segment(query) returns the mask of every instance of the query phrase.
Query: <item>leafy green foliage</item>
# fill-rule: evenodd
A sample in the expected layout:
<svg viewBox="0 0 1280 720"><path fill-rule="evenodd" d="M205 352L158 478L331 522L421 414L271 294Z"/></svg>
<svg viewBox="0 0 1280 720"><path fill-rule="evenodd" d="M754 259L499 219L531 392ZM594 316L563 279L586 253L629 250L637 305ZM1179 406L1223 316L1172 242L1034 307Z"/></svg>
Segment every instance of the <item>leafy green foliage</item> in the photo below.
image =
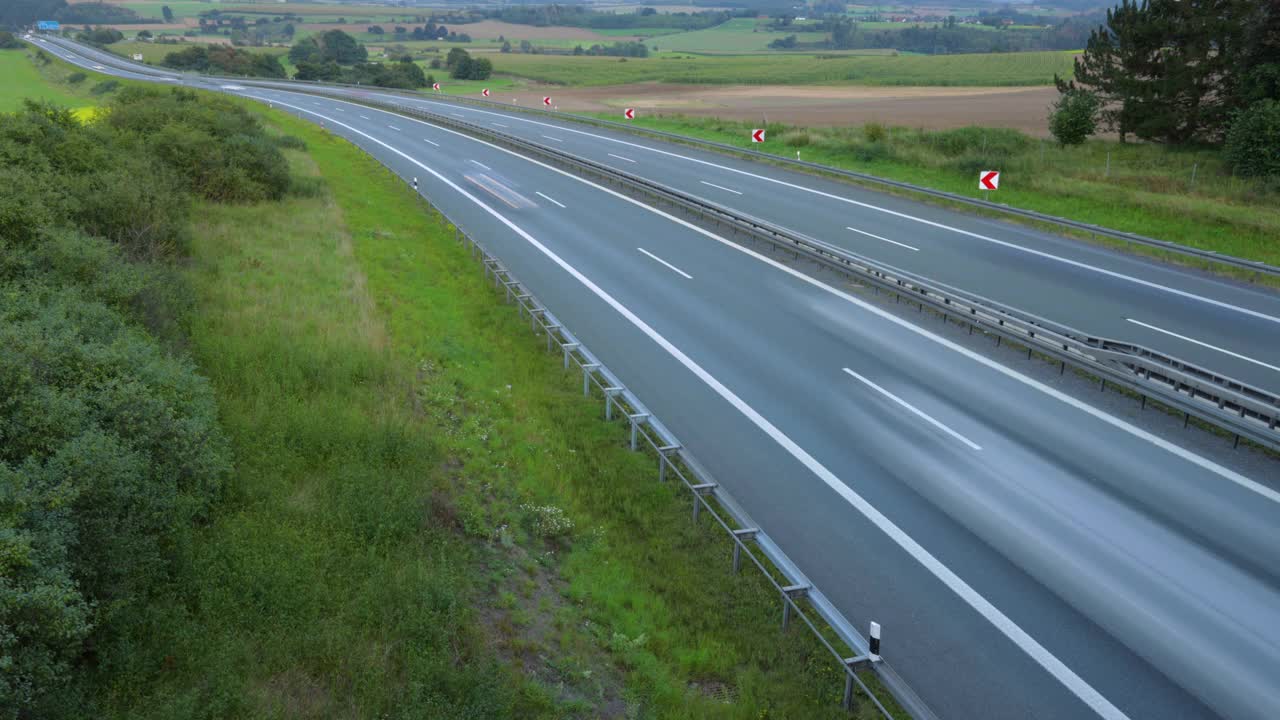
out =
<svg viewBox="0 0 1280 720"><path fill-rule="evenodd" d="M1106 13L1106 24L1091 33L1084 54L1075 61L1075 81L1057 83L1064 92L1081 85L1097 94L1103 106L1102 119L1124 139L1131 134L1140 138L1176 144L1220 140L1233 112L1268 84L1268 70L1280 54L1280 33L1257 31L1261 28L1275 28L1280 21L1280 4L1245 0L1204 0L1196 3L1171 0L1126 0Z"/></svg>
<svg viewBox="0 0 1280 720"><path fill-rule="evenodd" d="M26 45L10 32L0 30L0 49L20 49Z"/></svg>
<svg viewBox="0 0 1280 720"><path fill-rule="evenodd" d="M1060 145L1079 145L1096 132L1098 116L1101 105L1096 95L1085 90L1076 89L1064 92L1054 104L1049 117L1049 130Z"/></svg>
<svg viewBox="0 0 1280 720"><path fill-rule="evenodd" d="M308 37L296 43L290 48L289 57L292 63L299 65L305 62L314 63L333 62L343 66L366 62L368 56L367 49L352 36L340 30L329 30L317 36Z"/></svg>
<svg viewBox="0 0 1280 720"><path fill-rule="evenodd" d="M269 53L257 53L226 45L214 44L210 45L193 45L180 51L166 54L162 62L165 66L181 70L240 76L286 78L287 74L277 55Z"/></svg>
<svg viewBox="0 0 1280 720"><path fill-rule="evenodd" d="M111 28L105 28L100 27L81 33L77 34L76 39L82 42L97 45L106 45L118 42L124 39L124 35L121 31Z"/></svg>
<svg viewBox="0 0 1280 720"><path fill-rule="evenodd" d="M1257 102L1236 115L1227 134L1224 152L1228 163L1242 175L1280 178L1280 100L1269 99Z"/></svg>
<svg viewBox="0 0 1280 720"><path fill-rule="evenodd" d="M187 359L166 349L155 334L177 339L181 296L161 262L186 248L190 196L222 201L247 201L281 197L291 184L279 146L239 104L182 90L164 91L129 88L119 94L90 125L80 123L68 110L28 102L24 111L0 118L0 332L0 528L0 717L84 717L87 705L84 681L90 671L126 661L131 651L119 640L123 628L145 614L159 593L170 592L190 554L191 532L207 519L231 468L229 449L220 429L212 390Z"/></svg>

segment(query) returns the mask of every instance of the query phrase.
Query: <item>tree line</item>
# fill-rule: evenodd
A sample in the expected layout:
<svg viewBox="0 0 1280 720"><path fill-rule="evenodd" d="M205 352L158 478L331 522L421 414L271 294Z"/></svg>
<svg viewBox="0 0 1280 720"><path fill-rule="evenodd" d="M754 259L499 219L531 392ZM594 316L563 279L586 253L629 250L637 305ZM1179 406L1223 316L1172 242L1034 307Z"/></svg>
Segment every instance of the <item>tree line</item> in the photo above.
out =
<svg viewBox="0 0 1280 720"><path fill-rule="evenodd" d="M1232 165L1243 174L1280 175L1280 40L1280 0L1125 0L1107 13L1104 24L1092 31L1082 55L1075 60L1074 79L1056 78L1061 95L1051 118L1051 128L1062 143L1080 143L1100 126L1119 134L1122 141L1132 138L1175 145L1222 143Z"/></svg>

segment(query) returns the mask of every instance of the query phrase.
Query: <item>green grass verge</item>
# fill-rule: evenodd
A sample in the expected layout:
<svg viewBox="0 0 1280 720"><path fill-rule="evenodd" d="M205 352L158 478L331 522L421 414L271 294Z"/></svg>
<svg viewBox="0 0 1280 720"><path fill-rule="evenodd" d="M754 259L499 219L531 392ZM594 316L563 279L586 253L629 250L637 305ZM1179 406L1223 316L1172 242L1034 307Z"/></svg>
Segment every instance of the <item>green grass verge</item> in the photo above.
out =
<svg viewBox="0 0 1280 720"><path fill-rule="evenodd" d="M65 73L58 80L47 76L32 59L35 51L24 49L0 50L0 77L4 78L3 89L0 93L0 112L11 112L21 108L23 99L43 100L74 108L90 106L96 103L88 101L85 95L75 92L71 86L65 83ZM94 84L86 81L88 85Z"/></svg>
<svg viewBox="0 0 1280 720"><path fill-rule="evenodd" d="M966 128L952 131L925 131L877 126L842 128L797 128L771 123L766 144L752 144L749 139L750 123L704 118L659 115L638 117L636 125L793 158L798 151L802 159L980 199L976 174L984 168L1002 171L1000 189L989 199L1006 204L1280 266L1280 195L1277 188L1257 181L1234 178L1217 151L1210 149L1175 149L1160 145L1094 140L1078 147L1062 147L1005 129ZM616 113L596 113L599 118L617 121ZM1146 253L1140 246L1123 246Z"/></svg>
<svg viewBox="0 0 1280 720"><path fill-rule="evenodd" d="M318 175L318 196L250 207L201 206L188 279L195 293L191 351L214 385L238 466L226 504L195 541L189 572L170 598L153 604L126 634L135 648L126 666L103 669L108 717L452 717L837 718L842 679L836 667L805 632L779 632L780 603L760 576L731 574L728 543L717 531L690 523L688 498L657 482L653 462L625 449L626 428L603 423L601 403L583 399L575 376L566 376L510 308L501 304L449 227L400 181L360 150L288 115L257 109L275 125L309 143L308 153L292 153L295 172Z"/></svg>
<svg viewBox="0 0 1280 720"><path fill-rule="evenodd" d="M1072 72L1072 52L1032 52L1018 53L935 56L903 55L840 55L822 56L791 54L770 55L674 57L661 54L645 58L584 57L544 55L504 54L494 57L495 72L564 85L605 85L652 81L700 84L823 84L945 86L1030 86L1051 84L1055 73L1068 77ZM648 41L666 52L664 38Z"/></svg>

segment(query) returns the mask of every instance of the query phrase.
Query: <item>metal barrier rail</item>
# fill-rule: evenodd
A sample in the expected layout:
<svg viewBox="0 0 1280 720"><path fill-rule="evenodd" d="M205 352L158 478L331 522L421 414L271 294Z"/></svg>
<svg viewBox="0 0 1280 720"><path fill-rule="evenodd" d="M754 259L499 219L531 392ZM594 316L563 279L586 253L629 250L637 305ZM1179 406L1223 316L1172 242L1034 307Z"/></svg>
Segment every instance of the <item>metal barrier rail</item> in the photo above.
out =
<svg viewBox="0 0 1280 720"><path fill-rule="evenodd" d="M485 278L503 291L507 303L515 302L518 314L529 317L532 332L545 336L548 353L560 349L565 371L575 366L582 374L584 396L591 396L593 386L605 400L605 420L625 419L630 427L629 447L634 451L648 451L657 459L659 482L665 482L670 474L677 478L692 497L692 519L696 524L705 512L731 541L733 570L739 573L744 555L780 596L783 610L781 623L784 633L795 618L800 620L841 667L845 675L842 708L856 710L858 689L885 718L894 717L858 675L859 670L873 670L903 709L919 720L933 720L934 714L879 655L878 636L874 647L862 638L750 518L674 436L619 379L534 296L501 262L438 207L437 212L454 227L455 238L469 245L470 253L480 261ZM847 651L835 647L798 601L805 599L845 646ZM784 585L750 547L753 542L778 573L786 579Z"/></svg>
<svg viewBox="0 0 1280 720"><path fill-rule="evenodd" d="M560 119L566 119L634 134L643 134L683 144L752 158L895 189L979 208L988 211L1022 218L1157 249L1175 254L1280 278L1280 267L1131 233L957 194L831 166L644 127L577 114L548 111L537 108L457 95L425 94L391 88L379 88L330 82L287 80L270 80L269 82L316 88L328 86L365 90L373 89L391 94L410 95L414 98L466 103ZM259 78L208 75L203 77L225 80L264 80ZM57 38L68 44L76 43Z"/></svg>
<svg viewBox="0 0 1280 720"><path fill-rule="evenodd" d="M942 314L944 319L954 315L971 325L1021 344L1061 362L1063 372L1068 363L1098 377L1105 388L1107 381L1139 394L1145 407L1148 396L1184 414L1184 426L1193 415L1234 435L1236 446L1241 438L1280 451L1280 396L1140 345L1095 336L858 255L832 245L683 192L567 152L483 126L418 108L370 98L342 97L346 100L422 118L500 143L525 155L532 151L547 160L670 205L759 240L784 248L821 266L873 284ZM308 92L326 94L321 87Z"/></svg>

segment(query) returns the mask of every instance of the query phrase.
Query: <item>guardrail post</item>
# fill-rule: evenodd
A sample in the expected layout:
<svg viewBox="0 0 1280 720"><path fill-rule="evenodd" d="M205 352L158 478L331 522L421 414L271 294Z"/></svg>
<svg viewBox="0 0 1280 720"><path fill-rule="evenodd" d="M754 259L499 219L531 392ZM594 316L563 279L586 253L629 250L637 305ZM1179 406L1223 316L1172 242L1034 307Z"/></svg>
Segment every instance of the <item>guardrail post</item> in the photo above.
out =
<svg viewBox="0 0 1280 720"><path fill-rule="evenodd" d="M566 370L569 368L571 352L580 347L580 343L573 342L571 343L563 343L561 346L563 350L564 358L564 369Z"/></svg>
<svg viewBox="0 0 1280 720"><path fill-rule="evenodd" d="M615 386L613 387L604 388L605 398L605 417L607 421L612 420L612 406L614 401L613 398L618 394L622 392L623 388Z"/></svg>
<svg viewBox="0 0 1280 720"><path fill-rule="evenodd" d="M680 449L680 445L675 444L663 446L658 448L659 460L659 482L665 482L666 467L670 461L669 455Z"/></svg>
<svg viewBox="0 0 1280 720"><path fill-rule="evenodd" d="M698 522L700 515L700 509L703 501L702 497L712 492L716 488L716 483L703 483L691 486L691 489L694 495L693 502L693 512L692 514L694 523Z"/></svg>
<svg viewBox="0 0 1280 720"><path fill-rule="evenodd" d="M846 673L844 693L842 704L842 708L848 711L856 710L857 705L855 700L854 691L854 676L858 669L868 664L869 658L864 655L861 655L843 659Z"/></svg>
<svg viewBox="0 0 1280 720"><path fill-rule="evenodd" d="M805 597L810 589L809 585L799 584L782 587L783 601L783 609L782 630L785 632L789 627L791 616L791 612L792 600Z"/></svg>
<svg viewBox="0 0 1280 720"><path fill-rule="evenodd" d="M599 363L586 363L581 366L583 371L583 391L584 397L589 396L590 386L590 378L593 371L599 367Z"/></svg>
<svg viewBox="0 0 1280 720"><path fill-rule="evenodd" d="M733 570L735 574L740 572L741 562L741 552L743 547L742 543L748 540L754 540L759 532L758 528L744 528L731 531L735 538L733 549Z"/></svg>
<svg viewBox="0 0 1280 720"><path fill-rule="evenodd" d="M630 448L633 452L637 450L637 441L638 423L642 420L646 420L651 416L647 413L637 413L627 415L630 425Z"/></svg>
<svg viewBox="0 0 1280 720"><path fill-rule="evenodd" d="M550 324L545 327L546 331L547 351L550 352L552 348L553 335L555 331L561 329L561 326L557 324Z"/></svg>

